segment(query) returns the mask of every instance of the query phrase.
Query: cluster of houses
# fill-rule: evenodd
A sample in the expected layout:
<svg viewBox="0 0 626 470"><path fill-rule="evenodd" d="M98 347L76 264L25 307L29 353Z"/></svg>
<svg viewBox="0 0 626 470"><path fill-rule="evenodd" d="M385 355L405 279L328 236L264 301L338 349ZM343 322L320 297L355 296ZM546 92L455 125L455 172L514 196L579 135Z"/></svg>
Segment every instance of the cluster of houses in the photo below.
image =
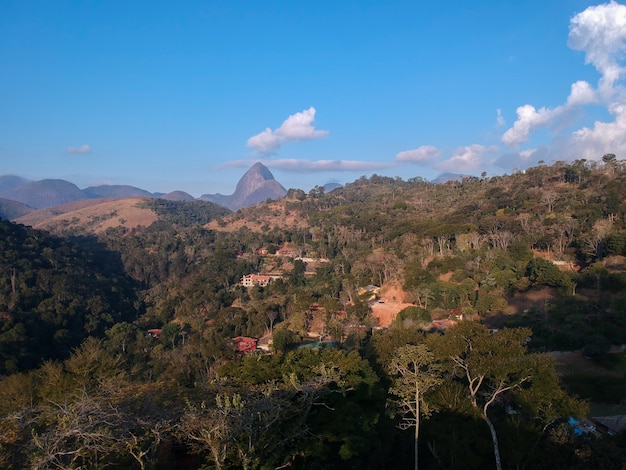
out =
<svg viewBox="0 0 626 470"><path fill-rule="evenodd" d="M325 258L313 258L296 256L293 250L288 246L284 246L271 253L268 248L264 247L255 250L256 254L263 257L268 256L288 257L294 260L299 260L308 265L315 266L321 263L326 263L330 261ZM243 276L240 281L242 286L247 287L254 287L252 286L265 287L273 280L282 279L282 274L267 273L269 274L248 274ZM247 255L243 251L239 251L237 255L238 259ZM314 271L308 271L304 274L314 274Z"/></svg>

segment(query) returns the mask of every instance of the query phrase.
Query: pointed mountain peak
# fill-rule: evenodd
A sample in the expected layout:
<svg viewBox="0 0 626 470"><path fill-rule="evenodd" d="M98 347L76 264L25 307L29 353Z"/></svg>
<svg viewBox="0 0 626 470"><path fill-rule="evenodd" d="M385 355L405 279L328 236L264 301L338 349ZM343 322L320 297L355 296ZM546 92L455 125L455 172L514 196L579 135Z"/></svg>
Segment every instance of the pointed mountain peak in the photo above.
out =
<svg viewBox="0 0 626 470"><path fill-rule="evenodd" d="M247 196L263 185L268 181L276 180L268 168L258 161L244 174L237 184L235 194Z"/></svg>
<svg viewBox="0 0 626 470"><path fill-rule="evenodd" d="M200 199L212 201L234 210L261 202L267 199L279 199L285 195L287 191L274 177L270 170L260 162L257 162L247 171L239 181L236 186L235 192L229 196L205 194L200 197Z"/></svg>
<svg viewBox="0 0 626 470"><path fill-rule="evenodd" d="M275 179L271 172L266 166L259 162L256 162L244 175L242 179L249 175L254 176L259 176L266 180L271 180Z"/></svg>

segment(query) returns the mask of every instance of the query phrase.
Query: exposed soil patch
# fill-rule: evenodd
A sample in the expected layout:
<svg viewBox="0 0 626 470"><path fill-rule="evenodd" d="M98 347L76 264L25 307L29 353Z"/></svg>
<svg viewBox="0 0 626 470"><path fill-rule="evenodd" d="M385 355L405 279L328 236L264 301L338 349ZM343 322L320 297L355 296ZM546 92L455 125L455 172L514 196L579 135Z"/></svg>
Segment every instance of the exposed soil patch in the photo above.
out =
<svg viewBox="0 0 626 470"><path fill-rule="evenodd" d="M532 250L534 257L541 258L550 261L559 267L560 270L565 271L579 271L581 267L577 265L571 261L558 260L553 251L548 251Z"/></svg>
<svg viewBox="0 0 626 470"><path fill-rule="evenodd" d="M381 289L378 301L373 301L371 304L372 315L378 322L378 326L383 327L389 327L395 320L398 313L405 308L414 305L407 302L408 298L407 294L397 285L391 284L382 288Z"/></svg>

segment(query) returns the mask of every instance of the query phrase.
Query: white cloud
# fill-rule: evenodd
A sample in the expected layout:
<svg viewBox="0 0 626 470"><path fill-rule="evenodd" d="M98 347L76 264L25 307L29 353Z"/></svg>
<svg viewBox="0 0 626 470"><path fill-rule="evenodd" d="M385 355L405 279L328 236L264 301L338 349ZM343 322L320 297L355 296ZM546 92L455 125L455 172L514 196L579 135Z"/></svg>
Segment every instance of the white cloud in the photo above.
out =
<svg viewBox="0 0 626 470"><path fill-rule="evenodd" d="M72 154L84 154L91 153L91 149L89 145L85 144L79 147L68 147L67 149L67 153Z"/></svg>
<svg viewBox="0 0 626 470"><path fill-rule="evenodd" d="M593 128L589 128L585 127L573 133L565 144L565 150L569 153L577 155L577 158L598 159L606 153L613 153L622 158L626 155L626 105L617 105L611 108L611 113L616 117L613 122L605 122L595 121Z"/></svg>
<svg viewBox="0 0 626 470"><path fill-rule="evenodd" d="M545 126L548 124L555 113L554 110L543 108L536 110L534 106L528 104L518 107L516 111L517 119L513 126L505 132L502 138L503 144L511 146L518 145L528 140L530 134L534 129Z"/></svg>
<svg viewBox="0 0 626 470"><path fill-rule="evenodd" d="M262 153L271 153L275 150L282 144L283 140L281 137L275 135L270 128L266 128L264 131L254 136L249 138L247 142L248 147L250 147Z"/></svg>
<svg viewBox="0 0 626 470"><path fill-rule="evenodd" d="M537 151L537 149L526 149L528 150L521 151L519 155L524 160L529 160Z"/></svg>
<svg viewBox="0 0 626 470"><path fill-rule="evenodd" d="M247 146L261 153L270 154L275 152L284 142L296 140L306 140L328 136L328 131L324 130L318 130L311 124L314 122L316 111L313 106L308 109L291 115L284 121L280 127L273 131L269 128L258 134L249 138L247 142Z"/></svg>
<svg viewBox="0 0 626 470"><path fill-rule="evenodd" d="M567 105L572 106L589 104L596 101L596 93L588 82L584 81L578 81L572 84L570 94L567 100Z"/></svg>
<svg viewBox="0 0 626 470"><path fill-rule="evenodd" d="M543 107L538 110L533 106L529 104L518 107L516 111L517 119L513 126L505 132L502 137L502 141L505 145L512 146L519 145L527 141L534 130L547 127L555 129L564 122L570 121L578 114L580 106L591 103L596 102L596 96L592 87L586 81L577 81L571 85L571 90L565 105L558 106L552 109Z"/></svg>
<svg viewBox="0 0 626 470"><path fill-rule="evenodd" d="M309 160L289 159L277 159L273 160L261 160L262 163L274 170L292 171L294 172L305 171L309 172L314 171L375 171L390 168L397 166L395 163L383 162L376 162L352 160L319 160L313 161ZM229 162L223 166L232 167L242 167L246 168L250 166L250 160L239 160Z"/></svg>
<svg viewBox="0 0 626 470"><path fill-rule="evenodd" d="M422 163L431 161L438 157L442 153L439 149L433 146L428 145L424 145L416 149L399 152L396 156L395 159L396 162L401 162Z"/></svg>
<svg viewBox="0 0 626 470"><path fill-rule="evenodd" d="M625 103L623 89L616 83L624 77L626 69L619 64L626 51L626 6L611 1L610 3L590 7L573 17L570 22L570 31L567 44L573 49L585 52L585 61L595 67L602 74L596 90L587 81L577 81L572 84L570 93L565 103L554 108L543 107L538 110L529 103L517 108L517 121L502 135L502 143L511 146L517 146L529 140L531 133L540 128L550 128L554 130L566 123L571 123L585 105L593 103L605 105L613 115L617 117L616 110ZM575 132L567 140L557 139L559 150L568 149L576 153L560 156L559 158L579 158L579 152L575 148L574 144L597 149L606 146L599 141L604 138L610 139L611 145L620 147L626 139L622 125L616 121L612 123L596 123L593 130L585 128Z"/></svg>
<svg viewBox="0 0 626 470"><path fill-rule="evenodd" d="M309 139L321 137L325 137L328 135L328 131L322 130L317 130L311 125L315 118L316 111L314 107L310 107L309 109L289 116L275 132L275 134L288 140L295 139Z"/></svg>
<svg viewBox="0 0 626 470"><path fill-rule="evenodd" d="M506 122L502 114L502 112L500 108L497 109L496 126L499 127L504 127L506 124Z"/></svg>
<svg viewBox="0 0 626 470"><path fill-rule="evenodd" d="M498 146L491 146L487 147L477 144L460 147L456 149L451 158L436 165L435 168L445 171L466 172L482 169L492 164L490 161L485 161L485 157L494 153L498 150Z"/></svg>
<svg viewBox="0 0 626 470"><path fill-rule="evenodd" d="M611 1L610 3L590 7L573 17L570 22L570 31L568 39L568 44L572 49L584 51L586 63L590 63L598 70L609 87L624 73L624 68L619 65L618 61L626 50L626 6Z"/></svg>

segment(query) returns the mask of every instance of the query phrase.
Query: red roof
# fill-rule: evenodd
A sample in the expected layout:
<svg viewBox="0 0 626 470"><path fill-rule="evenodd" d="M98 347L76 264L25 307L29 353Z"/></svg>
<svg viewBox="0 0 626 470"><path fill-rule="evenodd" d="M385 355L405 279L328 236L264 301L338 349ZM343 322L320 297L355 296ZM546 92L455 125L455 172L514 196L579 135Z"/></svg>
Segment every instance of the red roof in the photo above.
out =
<svg viewBox="0 0 626 470"><path fill-rule="evenodd" d="M233 338L233 342L238 352L247 353L252 351L256 351L258 339L249 337L238 336L238 337Z"/></svg>
<svg viewBox="0 0 626 470"><path fill-rule="evenodd" d="M151 329L147 330L148 335L153 337L157 339L159 339L162 331L162 329Z"/></svg>

